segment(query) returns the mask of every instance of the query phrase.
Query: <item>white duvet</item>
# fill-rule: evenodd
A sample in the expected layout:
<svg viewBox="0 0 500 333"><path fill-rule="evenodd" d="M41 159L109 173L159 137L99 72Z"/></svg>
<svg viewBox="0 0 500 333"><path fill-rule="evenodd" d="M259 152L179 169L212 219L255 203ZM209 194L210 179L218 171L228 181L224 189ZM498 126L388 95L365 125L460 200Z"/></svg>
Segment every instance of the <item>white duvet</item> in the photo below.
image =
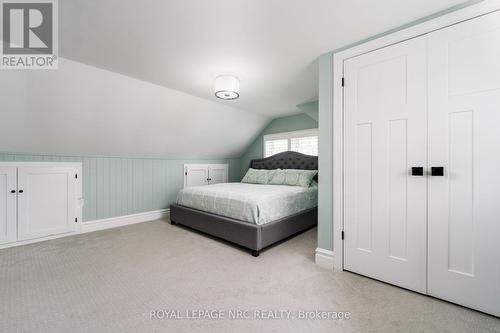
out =
<svg viewBox="0 0 500 333"><path fill-rule="evenodd" d="M317 195L318 188L316 183L307 188L298 186L278 185L267 185L240 183L223 183L204 186L192 187L186 188L180 191L177 197L177 204L212 213L260 225L286 217L307 209L316 207L318 203Z"/></svg>

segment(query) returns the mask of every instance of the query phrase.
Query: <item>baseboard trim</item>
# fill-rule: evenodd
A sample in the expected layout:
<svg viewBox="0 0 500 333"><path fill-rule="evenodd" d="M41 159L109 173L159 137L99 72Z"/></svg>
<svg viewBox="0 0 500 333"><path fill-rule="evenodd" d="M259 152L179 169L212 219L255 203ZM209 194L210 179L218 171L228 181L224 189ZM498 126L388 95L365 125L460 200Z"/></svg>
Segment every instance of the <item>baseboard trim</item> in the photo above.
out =
<svg viewBox="0 0 500 333"><path fill-rule="evenodd" d="M125 226L160 219L168 216L170 212L170 209L163 209L140 213L97 220L90 221L81 223L74 232L65 233L63 234L51 235L44 237L33 239L14 242L0 245L0 249L13 247L31 244L54 239L82 234L102 230Z"/></svg>
<svg viewBox="0 0 500 333"><path fill-rule="evenodd" d="M161 209L163 210L158 210L123 216L114 217L105 219L96 220L84 222L80 225L80 233L84 233L108 229L118 227L139 223L160 219L165 217L169 215L170 209Z"/></svg>
<svg viewBox="0 0 500 333"><path fill-rule="evenodd" d="M315 263L319 266L326 269L333 270L334 266L334 253L333 251L320 248L315 249Z"/></svg>

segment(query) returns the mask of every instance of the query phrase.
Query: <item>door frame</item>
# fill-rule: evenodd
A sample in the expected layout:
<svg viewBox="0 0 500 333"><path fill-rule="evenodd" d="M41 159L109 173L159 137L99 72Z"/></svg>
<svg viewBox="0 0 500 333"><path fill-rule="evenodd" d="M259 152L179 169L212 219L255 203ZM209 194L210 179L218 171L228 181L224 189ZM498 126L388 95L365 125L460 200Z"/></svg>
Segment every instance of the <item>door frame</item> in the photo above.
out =
<svg viewBox="0 0 500 333"><path fill-rule="evenodd" d="M395 32L389 32L369 39L363 43L333 54L333 74L332 94L333 98L332 109L332 147L333 153L332 182L332 190L333 223L332 234L334 269L342 271L344 267L344 245L342 237L344 226L344 111L343 82L344 73L343 69L345 60L360 55L441 29L496 11L500 10L500 3L496 0L484 0L484 1L459 9L441 12L431 17L412 23L407 27Z"/></svg>

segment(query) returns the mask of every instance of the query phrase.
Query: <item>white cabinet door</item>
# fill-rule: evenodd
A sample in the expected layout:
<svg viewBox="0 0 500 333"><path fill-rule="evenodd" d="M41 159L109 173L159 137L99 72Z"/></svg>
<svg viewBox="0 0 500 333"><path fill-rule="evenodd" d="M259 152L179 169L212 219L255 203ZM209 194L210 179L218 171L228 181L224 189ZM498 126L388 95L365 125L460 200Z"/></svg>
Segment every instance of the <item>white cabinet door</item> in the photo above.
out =
<svg viewBox="0 0 500 333"><path fill-rule="evenodd" d="M188 187L208 185L209 174L207 165L197 164L192 164L190 165L185 165L184 168L185 175L184 178L184 188Z"/></svg>
<svg viewBox="0 0 500 333"><path fill-rule="evenodd" d="M411 176L411 167L426 167L426 126L427 121L426 84L426 40L424 36L349 59L344 62L345 87L344 91L345 115L345 171L344 264L345 269L423 293L426 293L426 178L422 176Z"/></svg>
<svg viewBox="0 0 500 333"><path fill-rule="evenodd" d="M228 164L184 164L184 187L199 186L221 183L224 183L228 181Z"/></svg>
<svg viewBox="0 0 500 333"><path fill-rule="evenodd" d="M0 244L12 242L17 240L17 167L0 167Z"/></svg>
<svg viewBox="0 0 500 333"><path fill-rule="evenodd" d="M74 231L75 227L76 207L76 183L75 174L79 171L75 168L59 167L18 167L18 218L19 240L25 240L29 239Z"/></svg>
<svg viewBox="0 0 500 333"><path fill-rule="evenodd" d="M222 164L220 165L209 165L209 184L226 183L228 182L228 165L226 164Z"/></svg>
<svg viewBox="0 0 500 333"><path fill-rule="evenodd" d="M432 33L429 37L429 166L444 167L444 176L428 176L429 191L429 293L434 296L500 316L500 17L500 13L496 12Z"/></svg>

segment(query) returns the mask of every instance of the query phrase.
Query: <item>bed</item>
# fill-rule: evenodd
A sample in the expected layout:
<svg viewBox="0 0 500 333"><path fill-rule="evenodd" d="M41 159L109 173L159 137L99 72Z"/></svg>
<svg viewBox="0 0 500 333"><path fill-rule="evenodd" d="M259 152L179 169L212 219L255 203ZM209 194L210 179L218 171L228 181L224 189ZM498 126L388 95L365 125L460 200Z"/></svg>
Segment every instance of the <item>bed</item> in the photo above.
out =
<svg viewBox="0 0 500 333"><path fill-rule="evenodd" d="M317 184L313 184L310 188L302 188L297 186L277 185L264 185L237 183L226 183L186 189L180 192L176 203L170 206L170 219L172 224L179 224L242 246L250 250L253 256L257 257L262 249L304 231L317 225ZM254 169L292 169L317 170L318 164L318 157L288 151L265 158L251 160L250 167Z"/></svg>

